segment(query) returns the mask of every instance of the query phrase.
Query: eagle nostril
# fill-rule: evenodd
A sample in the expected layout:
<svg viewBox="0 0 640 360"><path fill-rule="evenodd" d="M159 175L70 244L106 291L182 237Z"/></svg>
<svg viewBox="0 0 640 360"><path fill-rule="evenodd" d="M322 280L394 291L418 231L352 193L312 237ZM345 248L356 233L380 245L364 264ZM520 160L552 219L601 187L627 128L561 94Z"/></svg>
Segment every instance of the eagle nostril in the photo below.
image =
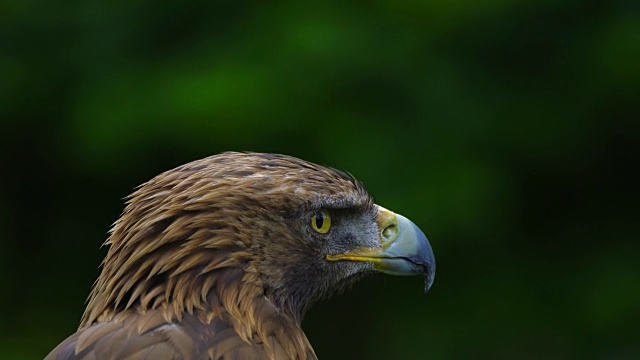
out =
<svg viewBox="0 0 640 360"><path fill-rule="evenodd" d="M398 235L399 230L397 224L393 223L383 229L381 233L383 241L386 243L389 243L395 240L395 239Z"/></svg>

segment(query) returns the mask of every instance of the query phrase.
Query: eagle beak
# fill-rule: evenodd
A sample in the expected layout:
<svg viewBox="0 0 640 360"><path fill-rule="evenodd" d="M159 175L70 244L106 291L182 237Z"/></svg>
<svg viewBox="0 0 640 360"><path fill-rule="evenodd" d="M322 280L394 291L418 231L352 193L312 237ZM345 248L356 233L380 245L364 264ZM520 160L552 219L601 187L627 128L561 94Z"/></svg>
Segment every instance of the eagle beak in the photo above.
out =
<svg viewBox="0 0 640 360"><path fill-rule="evenodd" d="M380 247L366 247L355 249L346 253L326 256L328 261L352 261L369 262L373 264L375 270L392 275L423 275L425 279L425 293L429 290L433 283L435 275L436 266L434 254L428 239L420 229L412 222L403 216L394 213L379 206L379 211L376 219L379 231Z"/></svg>

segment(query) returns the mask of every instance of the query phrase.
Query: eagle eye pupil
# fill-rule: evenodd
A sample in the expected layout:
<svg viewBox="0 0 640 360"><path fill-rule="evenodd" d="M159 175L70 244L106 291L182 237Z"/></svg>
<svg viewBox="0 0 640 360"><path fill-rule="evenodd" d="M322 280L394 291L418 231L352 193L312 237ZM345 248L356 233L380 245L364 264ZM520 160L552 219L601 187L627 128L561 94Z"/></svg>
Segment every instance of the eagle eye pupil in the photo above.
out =
<svg viewBox="0 0 640 360"><path fill-rule="evenodd" d="M329 230L331 226L331 216L327 210L323 210L316 212L313 216L311 220L311 225L313 229L317 232L322 234L326 234Z"/></svg>

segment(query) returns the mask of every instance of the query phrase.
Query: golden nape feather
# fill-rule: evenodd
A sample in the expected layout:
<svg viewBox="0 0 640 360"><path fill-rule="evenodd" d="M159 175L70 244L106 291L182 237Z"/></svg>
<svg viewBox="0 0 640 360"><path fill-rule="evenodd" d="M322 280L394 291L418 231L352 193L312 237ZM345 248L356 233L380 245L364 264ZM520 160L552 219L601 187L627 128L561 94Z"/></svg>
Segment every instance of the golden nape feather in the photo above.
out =
<svg viewBox="0 0 640 360"><path fill-rule="evenodd" d="M316 355L300 326L302 317L312 303L344 289L367 274L379 272L395 275L423 275L427 291L435 277L435 259L427 238L410 220L375 204L362 185L349 174L284 155L230 152L191 162L161 174L141 186L129 197L124 212L114 225L106 244L110 246L100 275L94 285L78 330L54 349L45 359L315 359Z"/></svg>

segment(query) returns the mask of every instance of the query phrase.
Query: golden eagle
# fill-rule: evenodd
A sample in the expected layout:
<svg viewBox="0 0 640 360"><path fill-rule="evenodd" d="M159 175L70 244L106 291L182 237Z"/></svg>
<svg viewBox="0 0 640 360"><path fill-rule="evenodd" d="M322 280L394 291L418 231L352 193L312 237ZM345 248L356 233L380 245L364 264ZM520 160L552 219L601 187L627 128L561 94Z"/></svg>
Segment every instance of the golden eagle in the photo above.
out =
<svg viewBox="0 0 640 360"><path fill-rule="evenodd" d="M375 271L396 275L424 274L426 291L433 284L436 261L426 236L409 220L375 204L362 185L346 173L284 155L229 152L191 162L161 174L139 187L128 199L126 208L112 228L101 273L94 285L78 330L54 349L46 359L315 359L316 355L300 326L302 317L313 302L345 288L367 274Z"/></svg>

